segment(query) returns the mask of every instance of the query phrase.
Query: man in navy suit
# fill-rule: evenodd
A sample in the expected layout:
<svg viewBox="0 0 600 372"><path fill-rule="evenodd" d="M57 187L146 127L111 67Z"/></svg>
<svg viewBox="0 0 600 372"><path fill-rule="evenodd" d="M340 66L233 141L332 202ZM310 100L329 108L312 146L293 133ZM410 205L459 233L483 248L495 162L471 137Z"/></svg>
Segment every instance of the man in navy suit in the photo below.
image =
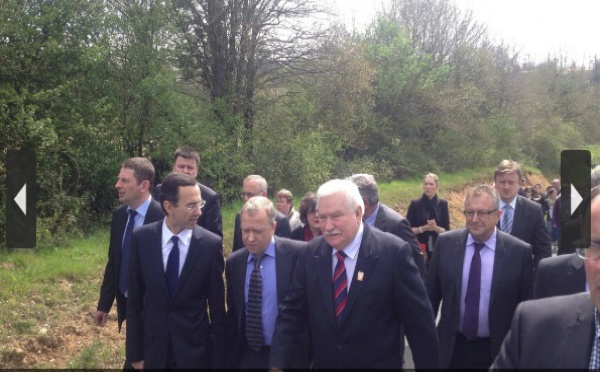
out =
<svg viewBox="0 0 600 372"><path fill-rule="evenodd" d="M505 336L509 330L513 313L520 302L531 298L533 277L531 246L511 236L496 229L496 224L502 213L498 210L499 200L498 193L490 185L478 185L467 190L464 203L467 227L440 234L436 242L434 255L427 272L426 286L435 315L441 304L442 308L438 329L440 340L442 368L477 369L487 369L493 361Z"/></svg>
<svg viewBox="0 0 600 372"><path fill-rule="evenodd" d="M222 275L224 267L221 237L196 225L204 203L195 179L183 173L172 173L163 180L160 199L167 217L162 221L146 225L134 231L131 257L127 316L126 353L134 368L161 369L183 368L190 369L224 368L226 350L224 285Z"/></svg>
<svg viewBox="0 0 600 372"><path fill-rule="evenodd" d="M230 255L227 260L226 267L227 298L228 360L230 368L251 369L267 369L270 349L276 318L280 304L287 295L295 264L306 243L274 236L276 210L269 199L261 196L257 196L249 199L244 205L241 212L241 224L242 236L245 246ZM260 297L262 324L260 331L263 339L260 345L249 342L248 331L248 304L252 301L250 288L256 260L260 260L259 267L262 285ZM309 367L308 359L307 336L297 340L292 368L305 369Z"/></svg>
<svg viewBox="0 0 600 372"><path fill-rule="evenodd" d="M542 298L567 295L586 291L586 282L584 264L583 260L575 253L546 258L541 260L536 271L533 294L533 298L537 299Z"/></svg>
<svg viewBox="0 0 600 372"><path fill-rule="evenodd" d="M267 192L268 186L266 180L261 175L250 175L244 178L241 196L245 204L251 197L258 196L267 197ZM276 216L277 225L276 226L275 235L279 237L291 238L291 229L289 221L283 213L277 211ZM235 218L233 244L232 251L233 252L244 247L240 225L241 221L241 214L237 213Z"/></svg>
<svg viewBox="0 0 600 372"><path fill-rule="evenodd" d="M578 369L600 370L600 356L598 352L600 344L600 322L598 315L600 308L600 242L600 197L594 196L591 202L591 236L592 244L581 252L583 257L578 257L583 263L587 281L590 292L545 298L521 303L515 313L511 328L491 369L561 369L565 370Z"/></svg>
<svg viewBox="0 0 600 372"><path fill-rule="evenodd" d="M519 181L522 176L521 168L518 163L510 160L503 160L496 168L494 175L495 187L501 198L499 207L503 214L502 218L498 222L498 226L500 230L522 240L532 246L534 269L538 264L541 259L551 256L551 239L545 223L541 205L518 195Z"/></svg>
<svg viewBox="0 0 600 372"><path fill-rule="evenodd" d="M219 194L204 184L198 182L202 197L205 203L201 211L201 215L197 222L198 225L222 237L223 236L222 227L222 215ZM188 146L179 147L174 153L173 160L172 172L177 172L187 174L196 179L200 168L200 155L196 150ZM153 193L154 199L159 199L161 186L159 183L156 187Z"/></svg>
<svg viewBox="0 0 600 372"><path fill-rule="evenodd" d="M128 266L130 246L123 248L125 232L129 223L133 224L128 231L132 232L134 227L160 220L164 217L164 213L158 202L152 199L150 193L154 176L154 168L151 162L144 158L129 158L122 163L115 187L118 191L119 202L124 203L113 212L110 233L110 240L108 254L108 261L106 265L97 308L94 318L95 325L105 326L111 308L116 298L118 326L119 332L126 315ZM130 363L126 360L124 368L130 368Z"/></svg>
<svg viewBox="0 0 600 372"><path fill-rule="evenodd" d="M348 180L332 180L319 187L317 208L323 234L309 242L299 257L288 295L280 305L280 312L276 322L269 362L271 368L290 368L296 340L307 329L310 335L311 355L314 369L402 368L402 357L399 352L402 339L400 330L403 325L410 346L416 368L439 368L439 345L432 311L423 282L412 258L410 245L395 236L371 227L362 221L364 206L358 187Z"/></svg>

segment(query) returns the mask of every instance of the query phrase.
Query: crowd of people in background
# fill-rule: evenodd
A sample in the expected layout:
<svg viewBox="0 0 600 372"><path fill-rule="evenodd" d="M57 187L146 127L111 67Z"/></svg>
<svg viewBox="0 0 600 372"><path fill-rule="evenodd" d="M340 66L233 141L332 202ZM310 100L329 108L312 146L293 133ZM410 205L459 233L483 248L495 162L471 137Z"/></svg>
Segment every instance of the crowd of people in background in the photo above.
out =
<svg viewBox="0 0 600 372"><path fill-rule="evenodd" d="M116 299L119 331L126 320L126 369L219 368L247 369L332 368L403 368L405 337L416 368L575 368L599 368L599 320L593 317L593 308L600 308L600 247L600 198L591 201L592 246L577 253L560 247L560 181L556 178L545 191L540 183L529 186L518 162L503 159L493 172L493 185L471 185L464 194L464 228L451 229L448 202L439 197L440 179L431 172L423 177L423 194L409 203L406 217L381 201L376 180L371 174L355 174L345 179L331 180L301 198L295 211L293 193L285 188L274 193L275 204L268 197L268 183L261 175L247 175L241 186L242 209L236 215L231 253L225 259L219 194L197 180L201 159L195 148L181 147L174 152L172 172L153 188L154 166L145 158L133 158L123 161L115 187L122 205L113 212L107 261L94 320L98 326L105 326L111 308ZM552 310L567 305L568 300L527 300L569 294L585 316L576 321L586 337L575 337L577 347L558 346L570 340L566 332L574 317ZM542 350L546 319L553 320L550 337L564 337ZM594 169L591 182L600 182L600 170ZM560 353L570 349L573 353L561 361ZM553 250L565 255L551 258Z"/></svg>

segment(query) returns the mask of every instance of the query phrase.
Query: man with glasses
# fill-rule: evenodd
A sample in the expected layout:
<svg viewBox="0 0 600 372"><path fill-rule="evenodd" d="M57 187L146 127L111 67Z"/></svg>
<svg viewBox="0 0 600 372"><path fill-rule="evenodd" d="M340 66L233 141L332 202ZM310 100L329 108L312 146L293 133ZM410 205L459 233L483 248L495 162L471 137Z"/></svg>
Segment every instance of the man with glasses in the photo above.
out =
<svg viewBox="0 0 600 372"><path fill-rule="evenodd" d="M222 238L196 225L204 203L195 178L182 173L172 173L163 180L160 197L161 204L166 216L164 220L145 225L134 231L131 250L127 316L126 345L127 358L135 369L217 369L225 367L226 342L225 321L225 294L223 278L224 263L222 251Z"/></svg>
<svg viewBox="0 0 600 372"><path fill-rule="evenodd" d="M249 175L244 179L241 197L244 203L244 204L251 198L255 196L260 196L267 197L267 190L268 188L266 180L260 175ZM278 211L276 214L276 226L275 235L280 237L291 238L291 229L289 221L285 215ZM240 226L241 222L241 213L237 212L235 220L233 244L232 251L233 252L244 247L244 243L242 238L242 234Z"/></svg>
<svg viewBox="0 0 600 372"><path fill-rule="evenodd" d="M600 369L600 319L599 315L600 301L600 197L594 196L591 202L591 237L592 243L588 249L577 249L584 266L589 293L579 293L524 302L516 310L511 329L502 345L501 350L491 369L515 369L519 368L530 369L585 369L596 370Z"/></svg>
<svg viewBox="0 0 600 372"><path fill-rule="evenodd" d="M518 195L519 185L519 181L522 176L521 168L519 164L511 160L503 160L496 168L494 175L495 187L501 197L499 209L503 211L502 218L498 220L497 228L527 243L531 244L533 255L534 269L542 258L551 257L551 239L545 222L541 205L523 197Z"/></svg>
<svg viewBox="0 0 600 372"><path fill-rule="evenodd" d="M533 269L532 265L531 246L497 229L496 225L502 215L499 205L499 195L490 185L478 185L467 190L464 201L466 224L466 228L450 231L439 235L435 247L435 254L428 269L426 280L427 290L435 315L442 303L441 315L438 327L440 342L441 368L459 368L464 369L477 368L488 369L499 350L501 343L509 329L514 310L520 302L531 298Z"/></svg>

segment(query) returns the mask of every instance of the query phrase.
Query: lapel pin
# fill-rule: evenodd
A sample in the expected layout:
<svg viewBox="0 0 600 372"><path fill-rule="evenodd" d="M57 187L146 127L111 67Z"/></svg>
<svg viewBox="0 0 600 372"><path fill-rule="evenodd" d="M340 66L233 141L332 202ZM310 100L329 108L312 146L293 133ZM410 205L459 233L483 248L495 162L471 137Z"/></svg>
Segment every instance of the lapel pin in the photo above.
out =
<svg viewBox="0 0 600 372"><path fill-rule="evenodd" d="M357 275L357 280L359 281L363 281L364 276L364 272L360 271L359 271Z"/></svg>

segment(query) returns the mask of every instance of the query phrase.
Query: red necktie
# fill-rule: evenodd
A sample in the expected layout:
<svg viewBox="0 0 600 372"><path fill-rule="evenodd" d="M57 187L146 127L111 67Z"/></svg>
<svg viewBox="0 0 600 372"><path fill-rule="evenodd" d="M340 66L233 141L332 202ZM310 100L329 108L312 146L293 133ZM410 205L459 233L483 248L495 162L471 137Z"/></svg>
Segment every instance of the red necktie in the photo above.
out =
<svg viewBox="0 0 600 372"><path fill-rule="evenodd" d="M333 286L334 292L333 296L334 304L334 312L336 321L339 321L340 315L344 309L346 303L347 297L347 277L345 265L344 260L347 255L343 252L336 252L336 256L338 261L335 268L333 279Z"/></svg>

